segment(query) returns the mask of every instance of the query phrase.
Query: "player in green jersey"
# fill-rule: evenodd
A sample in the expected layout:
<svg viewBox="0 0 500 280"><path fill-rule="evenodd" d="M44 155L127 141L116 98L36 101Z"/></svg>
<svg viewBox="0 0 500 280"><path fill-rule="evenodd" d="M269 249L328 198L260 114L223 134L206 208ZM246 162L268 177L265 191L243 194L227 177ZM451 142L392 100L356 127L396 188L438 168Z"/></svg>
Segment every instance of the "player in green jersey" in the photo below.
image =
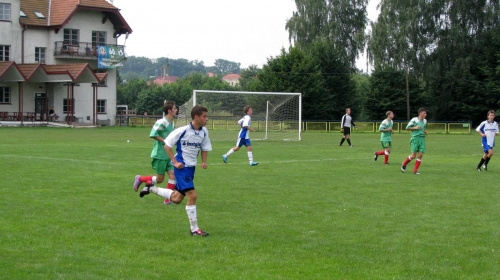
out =
<svg viewBox="0 0 500 280"><path fill-rule="evenodd" d="M426 126L427 122L425 118L427 114L426 110L423 108L418 109L418 117L412 118L406 127L407 130L411 130L411 138L410 142L411 148L411 155L402 163L401 170L403 173L406 171L406 167L409 162L417 157L413 173L419 175L418 169L421 163L422 156L426 151L425 140L425 136L428 134L426 130Z"/></svg>
<svg viewBox="0 0 500 280"><path fill-rule="evenodd" d="M387 110L386 115L387 118L383 121L379 127L379 132L381 132L381 142L383 150L376 152L375 151L374 160L377 161L379 155L384 155L385 157L384 164L386 165L390 164L388 162L389 155L391 151L392 145L392 139L393 123L392 119L394 118L394 114L392 111L388 111Z"/></svg>
<svg viewBox="0 0 500 280"><path fill-rule="evenodd" d="M151 154L152 160L152 168L156 171L157 175L143 176L137 175L135 178L134 187L134 191L138 191L139 186L143 183L147 185L154 185L162 183L165 179L165 173L168 173L169 178L167 188L172 190L175 188L176 182L175 176L173 171L174 167L171 163L171 161L164 148L164 142L167 137L175 128L173 120L178 110L173 102L166 102L162 108L165 115L162 119L157 120L153 126L150 134L150 138L154 139L154 146ZM172 203L167 198L163 203L168 204Z"/></svg>

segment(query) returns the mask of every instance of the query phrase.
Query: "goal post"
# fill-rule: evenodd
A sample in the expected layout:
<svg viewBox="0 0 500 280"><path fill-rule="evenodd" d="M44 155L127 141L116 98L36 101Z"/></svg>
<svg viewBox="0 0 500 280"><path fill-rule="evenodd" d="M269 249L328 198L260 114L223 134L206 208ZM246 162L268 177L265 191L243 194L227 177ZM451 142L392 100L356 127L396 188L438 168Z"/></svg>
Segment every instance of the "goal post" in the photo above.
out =
<svg viewBox="0 0 500 280"><path fill-rule="evenodd" d="M220 131L224 130L229 131L239 130L240 126L236 122L245 115L243 108L248 105L252 107L253 111L251 127L256 130L252 133L251 140L301 140L302 122L302 97L301 93L275 92L222 91L212 90L193 90L193 96L183 105L179 106L179 122L183 119L190 120L190 109L196 105L201 105L209 108L209 122L206 128ZM230 132L230 139L234 139L235 132ZM218 135L224 135L221 131Z"/></svg>

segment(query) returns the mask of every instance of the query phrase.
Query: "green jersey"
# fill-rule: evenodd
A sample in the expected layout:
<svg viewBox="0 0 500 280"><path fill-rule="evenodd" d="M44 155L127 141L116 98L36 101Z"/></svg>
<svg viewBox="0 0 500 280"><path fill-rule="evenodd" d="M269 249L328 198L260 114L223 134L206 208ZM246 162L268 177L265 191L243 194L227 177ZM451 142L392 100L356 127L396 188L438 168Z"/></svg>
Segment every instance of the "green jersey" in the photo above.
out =
<svg viewBox="0 0 500 280"><path fill-rule="evenodd" d="M425 136L424 130L426 129L426 123L427 123L426 119L421 120L417 117L412 118L406 127L406 129L407 129L411 127L415 127L420 126L420 129L415 130L411 130L411 139L422 137L426 137Z"/></svg>
<svg viewBox="0 0 500 280"><path fill-rule="evenodd" d="M381 141L384 142L391 142L392 140L392 131L383 131L381 130L392 128L393 126L393 120L389 121L386 119L380 124L379 128L379 132L382 131L381 134Z"/></svg>
<svg viewBox="0 0 500 280"><path fill-rule="evenodd" d="M175 129L174 123L169 121L165 116L164 118L157 120L154 125L150 133L150 137L156 137L158 136L166 139L169 134ZM166 160L170 159L167 154L164 148L164 142L161 142L155 139L154 142L154 146L151 155L152 158L157 159Z"/></svg>

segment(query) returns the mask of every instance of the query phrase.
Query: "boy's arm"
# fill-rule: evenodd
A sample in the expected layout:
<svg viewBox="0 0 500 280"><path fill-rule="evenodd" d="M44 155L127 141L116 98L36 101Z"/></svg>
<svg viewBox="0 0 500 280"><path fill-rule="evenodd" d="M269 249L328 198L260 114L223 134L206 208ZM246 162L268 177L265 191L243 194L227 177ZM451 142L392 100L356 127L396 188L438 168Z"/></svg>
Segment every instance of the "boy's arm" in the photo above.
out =
<svg viewBox="0 0 500 280"><path fill-rule="evenodd" d="M207 169L207 167L208 167L206 163L208 155L208 151L201 151L201 157L202 161L201 166L202 168Z"/></svg>

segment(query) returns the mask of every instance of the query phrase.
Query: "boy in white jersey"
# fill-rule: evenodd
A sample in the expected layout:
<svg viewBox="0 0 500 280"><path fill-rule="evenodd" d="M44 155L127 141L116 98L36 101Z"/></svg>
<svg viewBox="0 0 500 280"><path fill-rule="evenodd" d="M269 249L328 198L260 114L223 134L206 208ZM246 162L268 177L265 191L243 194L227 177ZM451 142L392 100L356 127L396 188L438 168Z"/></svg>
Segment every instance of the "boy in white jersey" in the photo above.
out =
<svg viewBox="0 0 500 280"><path fill-rule="evenodd" d="M222 156L224 163L227 163L227 158L232 154L237 151L244 145L247 147L247 153L249 161L250 166L254 166L259 163L253 161L253 154L252 149L251 142L249 138L249 131L254 132L254 129L250 127L251 123L251 116L253 113L253 109L249 106L245 106L244 111L246 115L238 121L241 127L235 147L230 149L227 153Z"/></svg>
<svg viewBox="0 0 500 280"><path fill-rule="evenodd" d="M208 167L206 161L207 161L208 151L212 150L211 142L208 136L208 130L204 127L208 121L207 108L202 106L197 105L191 110L192 121L188 125L178 128L171 133L169 135L165 141L165 150L171 160L174 167L174 172L177 179L177 184L174 191L169 189L159 188L153 185L149 186L141 191L144 195L151 192L168 199L178 205L187 195L186 211L190 222L190 233L194 236L208 236L209 234L203 231L198 227L196 206L197 194L193 182L198 155L201 150L201 156L202 162L200 166L204 169ZM172 148L176 146L176 154L174 155Z"/></svg>
<svg viewBox="0 0 500 280"><path fill-rule="evenodd" d="M495 145L495 136L498 135L499 131L498 123L494 121L495 116L495 112L491 109L488 113L488 120L482 122L475 130L482 136L482 143L484 154L476 168L477 171L481 172L481 166L483 166L484 170L487 171L487 166L490 160L493 155L493 148Z"/></svg>
<svg viewBox="0 0 500 280"><path fill-rule="evenodd" d="M168 181L167 188L173 190L176 184L175 176L173 170L174 168L164 148L164 142L167 137L175 128L173 120L178 110L173 102L166 102L162 109L165 114L163 118L156 121L151 130L149 138L154 139L154 146L151 154L152 160L152 168L156 171L157 175L155 176L151 175L147 176L136 175L134 183L134 191L138 192L138 189L142 183L146 183L146 185L157 184L161 184L165 178L165 173L168 173L169 180ZM171 203L167 198L164 202L166 205Z"/></svg>
<svg viewBox="0 0 500 280"><path fill-rule="evenodd" d="M356 126L353 121L351 115L350 117L351 112L351 108L346 108L346 114L342 117L341 124L341 131L342 131L344 135L339 144L341 147L346 139L350 147L353 147L350 140L350 136L351 126L356 128Z"/></svg>
<svg viewBox="0 0 500 280"><path fill-rule="evenodd" d="M381 132L381 142L383 150L376 152L375 151L374 160L377 161L379 155L384 155L385 157L384 164L386 165L390 164L388 162L389 155L391 151L392 143L392 139L393 123L392 119L394 118L394 113L391 111L387 111L386 114L387 118L383 121L382 122L379 127L379 132Z"/></svg>
<svg viewBox="0 0 500 280"><path fill-rule="evenodd" d="M428 133L426 127L427 122L425 118L427 114L425 108L420 108L418 111L418 117L412 118L406 127L407 130L411 130L411 138L410 142L411 150L411 155L402 163L401 170L403 173L406 171L406 167L409 162L417 157L417 159L413 170L413 174L420 175L418 171L424 153L426 152L425 137ZM418 157L416 156L418 152Z"/></svg>

